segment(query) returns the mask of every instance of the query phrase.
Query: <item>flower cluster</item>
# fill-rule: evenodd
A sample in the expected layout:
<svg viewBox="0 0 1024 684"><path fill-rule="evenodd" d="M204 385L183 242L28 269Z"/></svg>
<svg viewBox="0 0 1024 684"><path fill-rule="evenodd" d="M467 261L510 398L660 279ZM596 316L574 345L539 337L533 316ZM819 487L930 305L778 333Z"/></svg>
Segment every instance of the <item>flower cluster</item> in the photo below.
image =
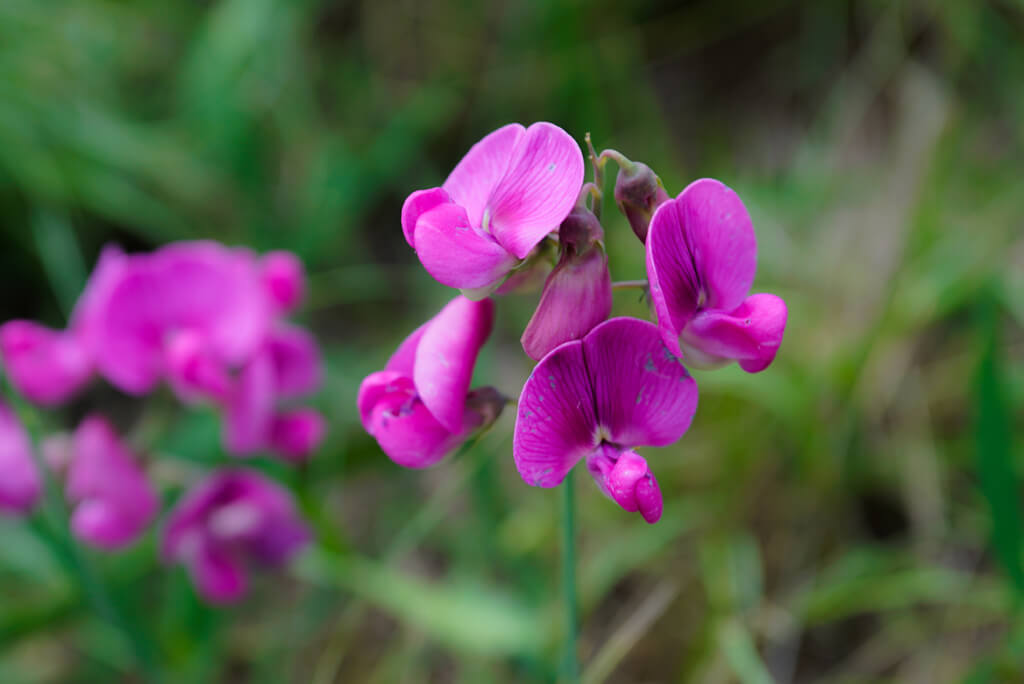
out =
<svg viewBox="0 0 1024 684"><path fill-rule="evenodd" d="M768 294L749 294L756 270L757 246L750 215L736 193L716 179L695 180L673 200L654 171L614 150L589 151L594 180L586 183L583 153L566 131L543 121L527 127L512 123L491 133L471 148L440 187L413 192L402 207L401 224L406 239L430 276L462 293L402 343L384 369L364 379L357 400L363 425L393 461L408 468L432 466L478 430L494 422L507 400L494 388L469 390L477 353L491 333L495 297L523 289L544 277L539 303L521 338L523 349L536 363L519 396L513 446L514 463L527 484L554 488L582 458L601 491L627 511L638 512L651 524L660 518L663 504L659 486L645 459L633 450L639 446L666 446L678 440L689 427L697 406L697 385L684 366L708 370L735 361L744 370L755 374L771 365L781 342L788 312L782 298ZM612 287L600 218L602 174L608 160L619 166L614 199L646 251L647 291L657 324L632 318L612 318Z"/></svg>
<svg viewBox="0 0 1024 684"><path fill-rule="evenodd" d="M303 298L305 275L300 261L290 252L273 252L263 255L211 242L173 243L148 254L126 254L115 247L106 247L75 306L66 330L55 330L27 320L12 320L0 326L0 362L13 389L31 402L50 409L75 397L97 376L126 394L143 397L165 383L184 405L205 402L217 407L222 417L224 450L238 457L267 451L289 462L305 461L322 439L327 425L319 412L295 403L318 389L323 368L318 347L311 334L286 319ZM178 503L165 532L165 557L186 564L203 594L214 601L235 598L242 588L240 560L251 557L258 561L280 562L308 538L286 491L251 471L216 472ZM158 514L160 500L139 459L103 416L88 415L70 437L50 436L40 444L41 459L64 480L65 497L72 507L71 530L83 542L109 551L137 540ZM9 407L0 403L0 511L28 512L40 498L42 479L29 437Z"/></svg>

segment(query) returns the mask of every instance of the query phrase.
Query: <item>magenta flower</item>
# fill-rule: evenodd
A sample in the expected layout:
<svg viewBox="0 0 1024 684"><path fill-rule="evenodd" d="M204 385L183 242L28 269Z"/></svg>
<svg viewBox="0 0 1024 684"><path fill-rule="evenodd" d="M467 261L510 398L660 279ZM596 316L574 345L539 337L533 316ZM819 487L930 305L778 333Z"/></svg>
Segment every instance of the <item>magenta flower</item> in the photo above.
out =
<svg viewBox="0 0 1024 684"><path fill-rule="evenodd" d="M32 444L29 436L13 411L0 400L0 512L23 514L29 511L38 500L42 492L42 479L32 453Z"/></svg>
<svg viewBox="0 0 1024 684"><path fill-rule="evenodd" d="M530 486L556 487L579 460L586 457L587 467L602 491L629 513L639 511L647 522L656 522L662 514L662 498L658 485L645 460L632 450L639 445L665 446L678 440L689 427L697 405L697 384L661 341L655 325L632 318L615 318L598 325L582 340L565 343L549 354L534 368L520 396L512 451L518 472Z"/></svg>
<svg viewBox="0 0 1024 684"><path fill-rule="evenodd" d="M581 338L610 315L613 303L610 275L608 269L608 258L602 246L603 230L595 215L585 208L577 206L560 226L559 241L562 250L559 261L545 282L540 301L521 338L523 349L532 359L539 360L558 345L568 341Z"/></svg>
<svg viewBox="0 0 1024 684"><path fill-rule="evenodd" d="M107 550L118 548L130 543L140 536L156 515L159 505L158 497L134 457L120 441L111 425L102 417L90 416L82 421L73 436L70 461L67 472L66 496L74 507L71 519L71 527L74 534L88 544Z"/></svg>
<svg viewBox="0 0 1024 684"><path fill-rule="evenodd" d="M23 396L36 404L51 406L64 402L82 388L92 375L92 363L86 351L75 336L65 331L56 331L28 320L12 320L0 326L0 357L12 383Z"/></svg>
<svg viewBox="0 0 1024 684"><path fill-rule="evenodd" d="M171 511L163 536L162 551L165 561L182 563L189 572L200 594L211 602L220 603L237 600L246 590L246 564L255 564L274 567L283 565L310 541L310 533L299 515L287 490L250 470L229 470L215 473L190 490Z"/></svg>
<svg viewBox="0 0 1024 684"><path fill-rule="evenodd" d="M772 362L781 343L787 319L786 305L780 297L768 294L748 295L756 270L757 244L749 214L736 193L717 180L702 179L692 183L676 198L660 205L652 218L646 244L646 258L651 296L664 342L672 352L694 367L715 367L735 359L745 371L760 372Z"/></svg>
<svg viewBox="0 0 1024 684"><path fill-rule="evenodd" d="M476 302L460 296L452 300L434 317L415 331L400 345L383 370L367 376L360 386L357 403L363 426L378 442L385 454L399 465L412 468L422 468L435 464L465 439L475 429L495 418L503 403L486 391L468 392L478 351L489 336L493 322L493 303L489 298Z"/></svg>
<svg viewBox="0 0 1024 684"><path fill-rule="evenodd" d="M402 210L402 223L404 235L429 273L443 284L479 295L493 292L505 276L523 260L543 238L556 229L574 205L582 185L584 166L580 149L567 133L553 124L540 122L525 128L518 124L510 124L493 132L474 145L452 172L441 187L414 192L406 200Z"/></svg>

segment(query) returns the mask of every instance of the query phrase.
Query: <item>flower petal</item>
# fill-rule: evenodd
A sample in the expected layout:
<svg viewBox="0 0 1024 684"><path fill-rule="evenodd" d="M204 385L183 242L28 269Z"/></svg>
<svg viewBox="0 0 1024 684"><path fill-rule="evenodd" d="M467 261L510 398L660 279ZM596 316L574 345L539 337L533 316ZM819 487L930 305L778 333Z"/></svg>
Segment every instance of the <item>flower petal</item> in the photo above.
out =
<svg viewBox="0 0 1024 684"><path fill-rule="evenodd" d="M226 450L236 455L247 455L266 447L275 407L275 377L273 364L269 354L259 353L243 367L227 402L224 413L223 438Z"/></svg>
<svg viewBox="0 0 1024 684"><path fill-rule="evenodd" d="M487 202L485 222L489 231L505 249L522 260L549 233L556 230L575 204L581 188L584 175L583 157L578 145L563 129L546 122L539 122L530 126L516 144L505 174L494 188Z"/></svg>
<svg viewBox="0 0 1024 684"><path fill-rule="evenodd" d="M787 307L782 299L773 294L754 294L742 302L740 306L730 313L711 311L698 314L684 330L681 339L685 361L696 366L713 367L732 360L737 360L742 368L748 372L754 373L765 369L774 359L783 337L787 319Z"/></svg>
<svg viewBox="0 0 1024 684"><path fill-rule="evenodd" d="M531 358L538 360L562 343L583 337L595 326L607 318L612 308L611 280L608 269L608 258L600 247L595 246L589 249L583 256L564 258L548 277L538 306L526 327L521 339L523 349Z"/></svg>
<svg viewBox="0 0 1024 684"><path fill-rule="evenodd" d="M296 308L302 300L305 294L305 271L303 263L294 253L286 251L272 251L264 255L260 260L260 270L264 289L275 309L280 312L287 312Z"/></svg>
<svg viewBox="0 0 1024 684"><path fill-rule="evenodd" d="M448 177L442 187L455 202L464 208L472 225L480 228L484 211L493 190L508 169L517 143L527 130L521 125L514 122L494 131L475 144L457 165Z"/></svg>
<svg viewBox="0 0 1024 684"><path fill-rule="evenodd" d="M231 602L239 599L246 590L247 580L242 565L239 560L232 557L228 550L209 543L202 543L195 556L188 564L189 571L200 594L209 601L218 604Z"/></svg>
<svg viewBox="0 0 1024 684"><path fill-rule="evenodd" d="M647 242L647 265L651 294L666 343L675 354L679 355L678 343L670 339L679 335L689 320L700 310L732 310L740 304L752 285L756 269L757 244L749 214L736 193L716 179L701 179L692 183L674 200L667 201L658 208L651 222Z"/></svg>
<svg viewBox="0 0 1024 684"><path fill-rule="evenodd" d="M279 322L268 334L266 345L271 358L275 373L275 390L278 396L286 398L302 396L316 391L322 382L323 370L319 349L315 339L308 331L300 327Z"/></svg>
<svg viewBox="0 0 1024 684"><path fill-rule="evenodd" d="M181 331L171 335L167 341L165 353L165 368L168 381L175 393L183 402L190 403L206 399L226 402L231 390L231 380L224 364L213 356L200 333L193 331Z"/></svg>
<svg viewBox="0 0 1024 684"><path fill-rule="evenodd" d="M461 431L466 400L478 352L489 336L493 325L494 307L492 300L472 301L460 295L447 304L429 323L416 349L413 379L419 397L440 424L452 433Z"/></svg>
<svg viewBox="0 0 1024 684"><path fill-rule="evenodd" d="M594 450L599 443L597 419L595 413L591 383L584 357L582 341L573 341L562 345L541 360L525 383L519 400L513 445L513 455L518 472L527 484L544 487L554 487L561 483L565 476L578 460Z"/></svg>
<svg viewBox="0 0 1024 684"><path fill-rule="evenodd" d="M282 455L287 460L295 462L305 461L323 440L327 427L325 418L313 409L299 409L276 415L272 423L269 438L271 448Z"/></svg>
<svg viewBox="0 0 1024 684"><path fill-rule="evenodd" d="M401 220L403 232L408 244L415 249L414 231L420 216L440 205L453 202L447 192L441 187L415 191L408 196L403 204L401 215Z"/></svg>
<svg viewBox="0 0 1024 684"><path fill-rule="evenodd" d="M404 393L390 393L375 404L370 414L368 432L375 437L384 453L397 464L409 468L424 468L436 464L463 441L468 434L468 429L452 433L440 424L422 402L411 391Z"/></svg>
<svg viewBox="0 0 1024 684"><path fill-rule="evenodd" d="M461 289L476 289L496 284L518 261L489 236L472 227L462 207L454 204L444 204L422 215L416 225L414 232L417 255L428 273L442 284Z"/></svg>
<svg viewBox="0 0 1024 684"><path fill-rule="evenodd" d="M76 394L90 378L92 371L91 361L86 351L75 336L61 331L55 331L30 321L14 320L0 326L0 357L8 376L18 391L32 402L47 406L59 404Z"/></svg>
<svg viewBox="0 0 1024 684"><path fill-rule="evenodd" d="M583 341L584 354L592 382L598 420L607 441L630 447L642 445L665 446L678 440L689 427L697 406L697 384L682 365L662 343L656 327L649 322L630 318L615 318L598 325Z"/></svg>
<svg viewBox="0 0 1024 684"><path fill-rule="evenodd" d="M645 459L632 451L623 451L612 445L604 444L587 458L587 467L599 488L610 498L628 512L640 512L647 522L653 524L660 519L663 506L661 494L656 480Z"/></svg>
<svg viewBox="0 0 1024 684"><path fill-rule="evenodd" d="M32 452L32 445L28 434L11 409L5 403L0 402L0 480L0 512L25 513L33 507L42 493L42 480Z"/></svg>

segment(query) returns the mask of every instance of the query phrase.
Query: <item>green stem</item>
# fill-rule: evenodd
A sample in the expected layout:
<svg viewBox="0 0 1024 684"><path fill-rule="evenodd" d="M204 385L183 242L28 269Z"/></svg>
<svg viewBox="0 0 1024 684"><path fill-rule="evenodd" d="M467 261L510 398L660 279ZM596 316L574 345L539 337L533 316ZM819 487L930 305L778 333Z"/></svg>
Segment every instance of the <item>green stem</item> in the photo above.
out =
<svg viewBox="0 0 1024 684"><path fill-rule="evenodd" d="M579 682L578 641L578 606L576 586L575 527L574 489L571 469L562 484L562 587L565 615L565 638L562 668L565 682Z"/></svg>
<svg viewBox="0 0 1024 684"><path fill-rule="evenodd" d="M617 281L612 283L612 289L646 289L649 284L647 280L629 280L625 281Z"/></svg>

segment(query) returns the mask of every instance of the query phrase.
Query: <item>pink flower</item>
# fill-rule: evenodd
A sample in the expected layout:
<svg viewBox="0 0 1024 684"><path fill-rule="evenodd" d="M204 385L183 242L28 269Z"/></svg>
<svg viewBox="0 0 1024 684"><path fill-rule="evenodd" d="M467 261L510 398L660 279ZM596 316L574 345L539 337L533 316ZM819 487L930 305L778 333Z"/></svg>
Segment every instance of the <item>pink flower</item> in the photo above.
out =
<svg viewBox="0 0 1024 684"><path fill-rule="evenodd" d="M583 207L576 207L562 223L559 233L559 241L562 252L558 263L545 282L540 301L521 338L523 349L532 359L539 360L560 344L582 337L609 316L613 304L611 283L608 267L608 258L602 246L603 230L595 215Z"/></svg>
<svg viewBox="0 0 1024 684"><path fill-rule="evenodd" d="M750 217L736 193L717 180L701 179L691 184L676 198L660 205L652 218L646 244L646 258L651 296L664 342L672 352L694 367L714 367L735 360L748 372L760 372L772 362L781 343L787 319L786 305L779 297L768 294L748 295L756 271L757 245Z"/></svg>
<svg viewBox="0 0 1024 684"><path fill-rule="evenodd" d="M422 468L435 464L462 442L475 429L495 418L503 402L491 393L482 391L470 393L469 387L478 352L490 334L493 322L493 303L489 298L476 302L460 296L452 300L436 316L416 330L401 344L384 369L365 378L359 389L358 406L363 426L393 461L405 467Z"/></svg>
<svg viewBox="0 0 1024 684"><path fill-rule="evenodd" d="M0 326L0 357L12 383L23 396L36 404L51 406L61 404L80 390L92 376L92 366L90 358L75 336L63 331L56 331L28 320L12 320Z"/></svg>
<svg viewBox="0 0 1024 684"><path fill-rule="evenodd" d="M310 533L298 513L288 491L253 471L243 470L228 470L214 473L185 494L171 512L163 535L162 552L166 561L182 563L188 570L200 594L211 602L222 603L238 599L246 589L246 564L255 564L274 567L283 565L310 541Z"/></svg>
<svg viewBox="0 0 1024 684"><path fill-rule="evenodd" d="M440 283L478 295L493 292L508 273L522 261L544 237L556 229L572 208L582 185L584 166L580 149L567 133L553 124L540 122L525 128L518 124L510 124L491 133L472 147L441 187L414 192L406 200L402 210L403 233L428 272Z"/></svg>
<svg viewBox="0 0 1024 684"><path fill-rule="evenodd" d="M42 481L39 470L32 454L32 445L28 434L11 409L4 403L0 401L0 512L15 513L26 513L34 507L42 492Z"/></svg>
<svg viewBox="0 0 1024 684"><path fill-rule="evenodd" d="M697 405L697 384L661 341L655 325L632 318L615 318L600 324L581 340L565 343L549 354L534 368L520 396L512 451L518 472L529 485L555 488L580 459L586 459L587 467L602 491L628 512L639 512L651 524L661 517L662 499L658 485L645 460L632 450L639 445L664 446L677 441L689 427Z"/></svg>
<svg viewBox="0 0 1024 684"><path fill-rule="evenodd" d="M112 427L104 418L91 416L83 420L74 433L67 473L66 496L74 506L70 525L74 534L88 544L107 550L118 548L130 543L140 536L156 515L159 505L157 496L134 457L120 441Z"/></svg>

